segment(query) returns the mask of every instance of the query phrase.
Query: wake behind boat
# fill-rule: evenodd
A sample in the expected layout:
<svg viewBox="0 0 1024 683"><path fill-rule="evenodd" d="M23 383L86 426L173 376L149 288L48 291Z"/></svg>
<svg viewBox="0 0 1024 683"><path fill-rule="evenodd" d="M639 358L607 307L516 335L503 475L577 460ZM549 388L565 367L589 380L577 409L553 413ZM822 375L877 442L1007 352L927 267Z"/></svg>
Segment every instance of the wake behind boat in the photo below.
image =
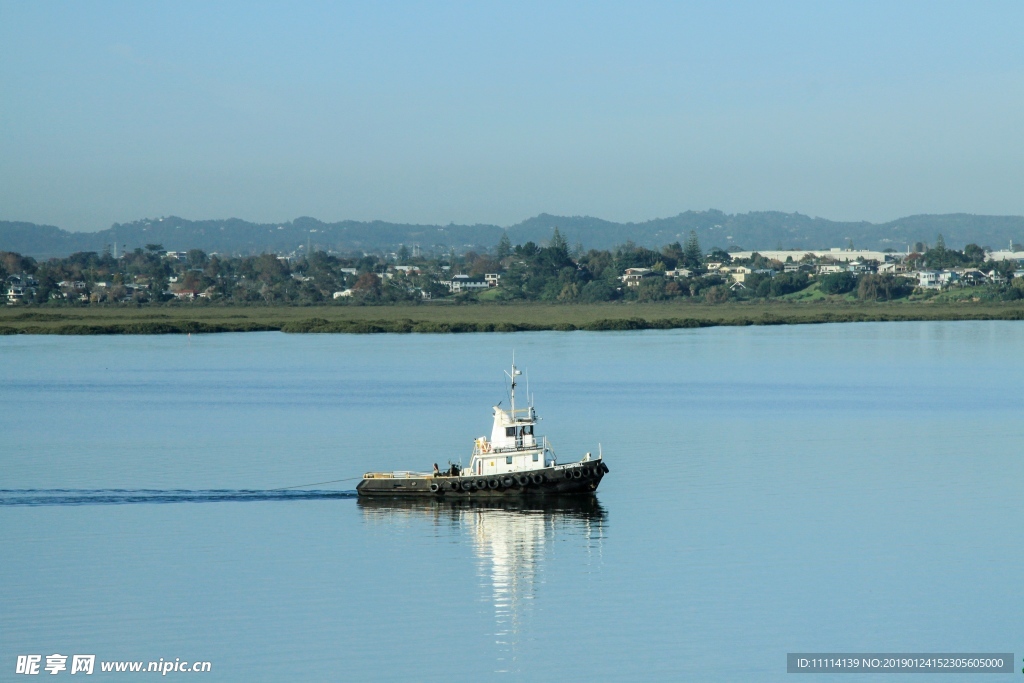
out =
<svg viewBox="0 0 1024 683"><path fill-rule="evenodd" d="M493 424L490 439L484 437L476 438L469 465L464 469L455 464L442 473L435 464L433 473L402 471L366 473L355 489L360 496L426 496L444 498L537 496L593 493L609 469L600 453L595 460L589 452L579 461L563 464L558 463L553 449L547 439L534 433L539 419L532 404L517 410L515 402L517 379L522 373L513 364L511 373L505 372L511 378L510 408L504 411L499 404L493 407Z"/></svg>

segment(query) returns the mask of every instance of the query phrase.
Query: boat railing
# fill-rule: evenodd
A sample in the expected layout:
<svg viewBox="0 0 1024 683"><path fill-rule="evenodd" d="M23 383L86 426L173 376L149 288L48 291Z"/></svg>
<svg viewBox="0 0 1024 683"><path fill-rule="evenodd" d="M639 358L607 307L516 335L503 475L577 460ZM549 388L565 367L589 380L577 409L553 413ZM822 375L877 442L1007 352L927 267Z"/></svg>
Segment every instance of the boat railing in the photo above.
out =
<svg viewBox="0 0 1024 683"><path fill-rule="evenodd" d="M538 450L553 451L552 447L546 436L541 436L534 439L533 445L519 445L508 447L491 447L490 443L486 443L483 448L478 444L474 445L473 456L484 456L498 454L513 454L518 452Z"/></svg>
<svg viewBox="0 0 1024 683"><path fill-rule="evenodd" d="M410 471L395 471L393 472L369 472L364 474L362 479L396 479L419 478L428 478L433 476L433 473L429 473Z"/></svg>

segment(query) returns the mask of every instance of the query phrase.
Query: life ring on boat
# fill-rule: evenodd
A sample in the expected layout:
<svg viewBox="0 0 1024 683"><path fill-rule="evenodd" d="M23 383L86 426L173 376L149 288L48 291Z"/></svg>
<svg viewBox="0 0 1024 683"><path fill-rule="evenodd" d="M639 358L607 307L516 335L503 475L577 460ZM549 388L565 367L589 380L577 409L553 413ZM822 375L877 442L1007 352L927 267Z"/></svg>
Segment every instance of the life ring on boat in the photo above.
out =
<svg viewBox="0 0 1024 683"><path fill-rule="evenodd" d="M465 480L461 483L461 487L464 491L469 492L473 489L473 482L470 480Z"/></svg>
<svg viewBox="0 0 1024 683"><path fill-rule="evenodd" d="M430 484L430 488L431 492L437 493L440 489L440 485L439 484L435 482Z"/></svg>
<svg viewBox="0 0 1024 683"><path fill-rule="evenodd" d="M456 481L450 481L448 485L451 490L455 491L459 489L459 483Z"/></svg>
<svg viewBox="0 0 1024 683"><path fill-rule="evenodd" d="M563 471L563 474L565 479L572 479L573 477L573 470L571 469L567 469Z"/></svg>
<svg viewBox="0 0 1024 683"><path fill-rule="evenodd" d="M495 489L499 488L500 484L499 480L494 478L490 478L487 483L489 489Z"/></svg>
<svg viewBox="0 0 1024 683"><path fill-rule="evenodd" d="M582 469L582 473L583 477L588 478L592 477L592 472L590 468L589 467L585 467L583 468Z"/></svg>
<svg viewBox="0 0 1024 683"><path fill-rule="evenodd" d="M492 449L492 445L488 442L484 442L482 448L483 453L490 453Z"/></svg>
<svg viewBox="0 0 1024 683"><path fill-rule="evenodd" d="M524 487L529 484L529 478L524 475L516 475L516 481L520 486Z"/></svg>
<svg viewBox="0 0 1024 683"><path fill-rule="evenodd" d="M503 487L508 488L512 487L515 483L514 479L510 476L504 476L501 481Z"/></svg>
<svg viewBox="0 0 1024 683"><path fill-rule="evenodd" d="M533 474L530 478L533 484L539 485L545 482L545 478L543 474Z"/></svg>
<svg viewBox="0 0 1024 683"><path fill-rule="evenodd" d="M485 490L487 487L487 481L483 479L477 479L474 483L476 489L481 490Z"/></svg>
<svg viewBox="0 0 1024 683"><path fill-rule="evenodd" d="M574 469L572 472L573 477L577 479L581 479L583 475L580 469Z"/></svg>

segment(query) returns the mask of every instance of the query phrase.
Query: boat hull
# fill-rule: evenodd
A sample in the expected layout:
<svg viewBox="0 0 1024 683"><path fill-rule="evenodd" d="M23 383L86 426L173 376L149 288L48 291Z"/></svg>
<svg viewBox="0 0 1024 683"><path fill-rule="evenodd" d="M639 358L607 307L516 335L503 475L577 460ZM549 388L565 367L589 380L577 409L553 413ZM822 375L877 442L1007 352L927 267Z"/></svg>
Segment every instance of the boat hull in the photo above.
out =
<svg viewBox="0 0 1024 683"><path fill-rule="evenodd" d="M502 475L456 476L415 476L399 477L368 475L355 487L359 496L368 497L428 497L448 499L470 498L475 499L593 494L608 470L602 459Z"/></svg>

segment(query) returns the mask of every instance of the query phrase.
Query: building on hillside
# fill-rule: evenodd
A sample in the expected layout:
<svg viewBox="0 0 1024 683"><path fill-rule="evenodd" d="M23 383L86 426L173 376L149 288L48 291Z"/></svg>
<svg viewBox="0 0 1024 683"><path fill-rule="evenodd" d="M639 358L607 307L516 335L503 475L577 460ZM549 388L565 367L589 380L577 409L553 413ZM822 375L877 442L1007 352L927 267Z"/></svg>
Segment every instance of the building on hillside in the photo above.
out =
<svg viewBox="0 0 1024 683"><path fill-rule="evenodd" d="M459 293L465 291L470 291L484 289L489 287L488 283L482 279L477 279L464 274L458 274L453 276L451 280L441 283L448 286L452 293Z"/></svg>
<svg viewBox="0 0 1024 683"><path fill-rule="evenodd" d="M827 258L839 262L846 262L858 260L871 260L880 262L901 259L903 255L893 252L885 252L869 250L854 250L838 248L833 248L826 250L776 250L735 252L730 255L734 258L742 260L749 259L756 253L765 258L785 263L790 258L794 261L800 261L809 255L815 258Z"/></svg>
<svg viewBox="0 0 1024 683"><path fill-rule="evenodd" d="M917 271L916 275L918 282L918 287L925 289L941 289L940 272L933 270L924 270L922 271Z"/></svg>
<svg viewBox="0 0 1024 683"><path fill-rule="evenodd" d="M892 261L894 262L890 262L880 263L877 268L877 272L880 274L889 274L896 275L909 273L911 270L909 266L904 263Z"/></svg>
<svg viewBox="0 0 1024 683"><path fill-rule="evenodd" d="M677 279L690 278L693 274L690 269L682 268L677 268L665 272L665 277L673 279Z"/></svg>
<svg viewBox="0 0 1024 683"><path fill-rule="evenodd" d="M652 277L659 277L662 275L649 268L626 268L624 275L619 278L625 283L627 287L638 287L644 279Z"/></svg>
<svg viewBox="0 0 1024 683"><path fill-rule="evenodd" d="M977 269L966 269L961 273L960 280L961 283L968 286L976 286L985 284L989 278L981 271Z"/></svg>
<svg viewBox="0 0 1024 683"><path fill-rule="evenodd" d="M39 284L35 277L23 273L8 276L5 291L7 305L14 305L25 302L35 296Z"/></svg>
<svg viewBox="0 0 1024 683"><path fill-rule="evenodd" d="M849 272L856 274L862 274L872 272L873 268L859 259L854 261L848 262L846 269Z"/></svg>
<svg viewBox="0 0 1024 683"><path fill-rule="evenodd" d="M729 275L732 280L737 283L743 283L749 275L753 274L754 271L750 268L743 266L738 266L729 269Z"/></svg>

